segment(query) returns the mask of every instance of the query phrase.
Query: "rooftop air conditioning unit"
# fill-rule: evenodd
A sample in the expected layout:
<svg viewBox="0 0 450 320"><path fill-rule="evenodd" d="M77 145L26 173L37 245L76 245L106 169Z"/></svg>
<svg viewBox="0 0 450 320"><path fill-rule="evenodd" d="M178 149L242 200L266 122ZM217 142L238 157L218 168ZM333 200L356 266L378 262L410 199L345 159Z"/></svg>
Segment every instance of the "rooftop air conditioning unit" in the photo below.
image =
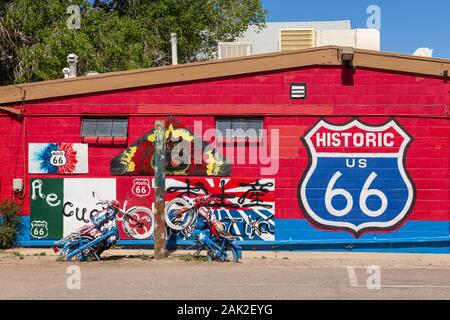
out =
<svg viewBox="0 0 450 320"><path fill-rule="evenodd" d="M252 55L252 47L251 43L245 42L219 42L218 47L218 58L221 59L235 58L239 57L248 56Z"/></svg>
<svg viewBox="0 0 450 320"><path fill-rule="evenodd" d="M279 29L279 51L282 52L298 50L311 48L315 46L315 37L316 37L314 29Z"/></svg>
<svg viewBox="0 0 450 320"><path fill-rule="evenodd" d="M350 30L323 30L317 31L316 36L316 46L326 46L331 45L345 47L351 47L355 48L371 50L380 51L380 31L375 29L354 29Z"/></svg>
<svg viewBox="0 0 450 320"><path fill-rule="evenodd" d="M429 48L423 47L424 48L419 48L415 51L413 55L418 56L427 57L431 57L433 56L433 52L434 50Z"/></svg>

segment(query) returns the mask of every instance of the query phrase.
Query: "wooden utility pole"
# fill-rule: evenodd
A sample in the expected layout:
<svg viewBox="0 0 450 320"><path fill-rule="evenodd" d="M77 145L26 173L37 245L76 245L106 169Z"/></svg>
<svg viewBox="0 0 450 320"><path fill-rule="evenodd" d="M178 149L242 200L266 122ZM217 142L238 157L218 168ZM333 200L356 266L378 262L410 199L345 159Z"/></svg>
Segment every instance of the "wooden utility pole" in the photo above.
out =
<svg viewBox="0 0 450 320"><path fill-rule="evenodd" d="M166 259L166 233L165 214L164 210L165 204L165 151L166 147L165 134L165 120L157 120L155 123L155 158L154 156L155 172L154 187L155 193L154 197L155 209L155 244L154 248L155 254L155 259Z"/></svg>

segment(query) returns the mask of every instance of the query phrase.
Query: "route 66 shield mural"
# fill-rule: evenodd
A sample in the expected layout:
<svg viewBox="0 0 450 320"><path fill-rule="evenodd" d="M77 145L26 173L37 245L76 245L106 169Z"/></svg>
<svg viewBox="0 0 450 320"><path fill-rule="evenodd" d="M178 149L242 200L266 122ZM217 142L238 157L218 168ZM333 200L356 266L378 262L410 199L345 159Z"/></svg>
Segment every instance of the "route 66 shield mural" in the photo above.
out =
<svg viewBox="0 0 450 320"><path fill-rule="evenodd" d="M363 233L369 231L387 231L395 229L407 218L413 207L415 200L415 191L413 183L406 170L405 161L407 150L413 139L393 118L383 125L376 126L368 125L356 119L347 124L339 125L330 123L322 119L302 138L309 154L309 163L303 178L299 184L299 202L304 211L307 218L312 224L320 228L347 231L358 237Z"/></svg>
<svg viewBox="0 0 450 320"><path fill-rule="evenodd" d="M29 143L29 160L28 165L29 169L29 173L36 174L77 174L88 173L88 144L72 143Z"/></svg>

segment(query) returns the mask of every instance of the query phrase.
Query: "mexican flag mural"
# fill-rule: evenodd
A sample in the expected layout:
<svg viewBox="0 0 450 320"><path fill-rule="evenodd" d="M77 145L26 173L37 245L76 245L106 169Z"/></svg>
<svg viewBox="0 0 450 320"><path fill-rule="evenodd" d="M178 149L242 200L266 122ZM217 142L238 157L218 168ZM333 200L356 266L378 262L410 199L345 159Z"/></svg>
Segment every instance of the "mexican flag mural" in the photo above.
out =
<svg viewBox="0 0 450 320"><path fill-rule="evenodd" d="M105 178L85 179L68 178L68 179L39 178L30 180L30 238L38 240L58 240L80 227L89 222L90 214L101 210L101 207L95 204L100 200L92 195L93 191L97 192L102 199L107 200L116 199L116 179Z"/></svg>
<svg viewBox="0 0 450 320"><path fill-rule="evenodd" d="M98 212L102 207L96 204L100 200L119 200L124 210L136 206L144 206L152 209L153 197L150 178L146 177L121 177L119 178L41 178L30 179L30 240L58 240L74 231L85 224L89 223L91 214ZM119 232L122 240L132 240L121 231L121 225L119 221ZM93 196L92 191L97 192L97 197Z"/></svg>

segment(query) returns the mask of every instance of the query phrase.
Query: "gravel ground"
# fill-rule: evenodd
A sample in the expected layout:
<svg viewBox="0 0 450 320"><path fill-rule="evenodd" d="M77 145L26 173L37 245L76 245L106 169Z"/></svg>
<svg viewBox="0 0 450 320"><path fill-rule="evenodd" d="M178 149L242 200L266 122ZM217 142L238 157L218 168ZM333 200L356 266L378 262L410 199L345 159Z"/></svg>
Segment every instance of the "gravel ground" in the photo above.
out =
<svg viewBox="0 0 450 320"><path fill-rule="evenodd" d="M203 260L191 260L190 251L171 252L167 260L161 261L153 260L153 250L110 250L104 254L102 262L76 263L59 260L51 249L16 249L0 251L0 299L205 299L312 299L450 299L450 255L371 254L361 253L315 253L293 252L243 252L243 258L239 264L210 263ZM79 274L80 282L73 280Z"/></svg>

